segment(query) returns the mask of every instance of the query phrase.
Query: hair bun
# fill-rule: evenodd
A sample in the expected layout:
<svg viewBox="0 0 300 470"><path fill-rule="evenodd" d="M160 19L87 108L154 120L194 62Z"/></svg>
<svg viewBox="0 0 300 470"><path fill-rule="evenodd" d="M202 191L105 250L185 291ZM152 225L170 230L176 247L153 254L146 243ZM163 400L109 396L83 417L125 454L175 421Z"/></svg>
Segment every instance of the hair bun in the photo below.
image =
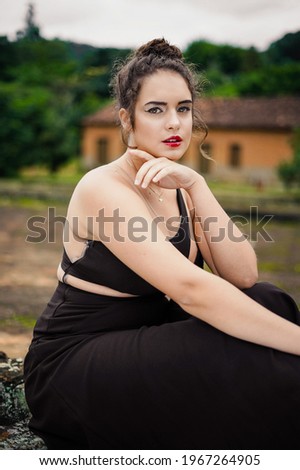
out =
<svg viewBox="0 0 300 470"><path fill-rule="evenodd" d="M171 59L182 60L183 56L181 50L177 47L173 45L169 45L171 44L163 38L159 39L155 39L150 41L138 49L135 54L136 58L146 57L152 55L163 57L167 59Z"/></svg>

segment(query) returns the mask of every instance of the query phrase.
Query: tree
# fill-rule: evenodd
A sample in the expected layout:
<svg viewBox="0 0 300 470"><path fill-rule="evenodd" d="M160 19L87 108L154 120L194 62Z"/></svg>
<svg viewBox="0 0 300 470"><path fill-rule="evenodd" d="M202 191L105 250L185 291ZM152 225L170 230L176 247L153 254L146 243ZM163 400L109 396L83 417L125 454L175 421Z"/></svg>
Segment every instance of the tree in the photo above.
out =
<svg viewBox="0 0 300 470"><path fill-rule="evenodd" d="M239 96L277 96L300 95L300 83L299 79L300 73L300 63L288 63L281 65L269 65L247 74L241 74L236 82L236 86Z"/></svg>
<svg viewBox="0 0 300 470"><path fill-rule="evenodd" d="M289 187L293 185L297 185L300 186L300 129L295 129L291 142L293 150L293 158L291 162L284 162L279 165L278 170L278 177L282 180L286 187Z"/></svg>
<svg viewBox="0 0 300 470"><path fill-rule="evenodd" d="M44 163L51 173L55 172L66 162L72 157L78 154L79 138L79 133L77 128L76 115L76 109L74 105L72 93L65 93L57 99L56 95L49 96L48 105L44 112L44 116L43 126L40 132L38 144L41 152L38 159L38 163Z"/></svg>
<svg viewBox="0 0 300 470"><path fill-rule="evenodd" d="M35 89L33 93L29 90L21 89L13 83L8 84L2 84L0 87L0 104L1 108L0 121L0 144L1 148L0 157L0 177L17 175L20 168L30 165L35 162L36 137L39 133L40 128L43 120L42 115L47 99L44 91Z"/></svg>
<svg viewBox="0 0 300 470"><path fill-rule="evenodd" d="M110 97L110 92L109 85L114 64L125 59L131 51L130 49L104 48L98 48L92 51L85 59L83 65L85 77L89 77L88 85L88 89L93 92L102 97Z"/></svg>
<svg viewBox="0 0 300 470"><path fill-rule="evenodd" d="M12 72L11 74L13 68L17 62L16 52L16 48L14 43L10 42L6 36L1 36L0 39L0 81L10 81L12 77Z"/></svg>
<svg viewBox="0 0 300 470"><path fill-rule="evenodd" d="M38 41L33 41L23 40L19 41L15 44L16 56L17 60L12 73L15 80L25 85L41 85L50 86L55 85L57 81L65 81L72 80L74 76L77 72L79 67L75 60L69 58L67 45L63 41L57 40L49 40L41 39Z"/></svg>
<svg viewBox="0 0 300 470"><path fill-rule="evenodd" d="M76 126L77 118L76 111L72 103L72 94L63 93L60 96L43 87L21 87L16 83L0 85L0 104L1 108L0 121L0 177L16 176L22 167L38 164L45 164L52 172L56 170L71 157L77 154L79 137Z"/></svg>
<svg viewBox="0 0 300 470"><path fill-rule="evenodd" d="M293 33L289 33L287 34L277 41L276 41L271 44L266 52L266 54L270 61L275 64L281 64L289 62L300 62L300 31Z"/></svg>
<svg viewBox="0 0 300 470"><path fill-rule="evenodd" d="M38 26L35 22L35 8L33 4L29 2L28 8L25 19L25 29L17 32L17 37L20 41L20 39L25 39L31 41L41 40L40 31L40 30Z"/></svg>
<svg viewBox="0 0 300 470"><path fill-rule="evenodd" d="M238 73L241 71L243 63L243 49L239 48L228 45L222 45L217 47L216 54L216 59L222 72L228 75L233 75Z"/></svg>
<svg viewBox="0 0 300 470"><path fill-rule="evenodd" d="M251 71L261 67L262 63L262 58L260 53L253 47L246 49L226 44L220 45L213 44L202 40L191 42L184 53L185 56L188 61L194 63L200 71L204 70L205 73L211 70L217 70L226 75L235 75L239 73Z"/></svg>
<svg viewBox="0 0 300 470"><path fill-rule="evenodd" d="M244 72L248 72L256 70L264 66L264 57L262 53L258 52L256 48L255 47L251 47L247 49L242 49L242 59L241 70Z"/></svg>

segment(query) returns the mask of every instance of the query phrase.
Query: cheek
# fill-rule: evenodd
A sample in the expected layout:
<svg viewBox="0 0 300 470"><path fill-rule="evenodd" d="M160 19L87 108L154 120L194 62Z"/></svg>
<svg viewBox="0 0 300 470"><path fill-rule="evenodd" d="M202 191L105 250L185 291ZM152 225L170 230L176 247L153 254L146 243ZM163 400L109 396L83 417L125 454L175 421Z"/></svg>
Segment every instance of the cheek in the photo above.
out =
<svg viewBox="0 0 300 470"><path fill-rule="evenodd" d="M191 113L189 115L188 122L188 126L190 127L191 133L193 128L194 123L194 119Z"/></svg>
<svg viewBox="0 0 300 470"><path fill-rule="evenodd" d="M185 123L184 127L185 137L188 139L190 139L192 135L193 131L193 123L192 119L188 119Z"/></svg>
<svg viewBox="0 0 300 470"><path fill-rule="evenodd" d="M159 126L155 126L152 121L143 120L145 121L140 121L138 125L137 124L134 131L135 137L139 140L148 140L151 136L156 135L159 128Z"/></svg>

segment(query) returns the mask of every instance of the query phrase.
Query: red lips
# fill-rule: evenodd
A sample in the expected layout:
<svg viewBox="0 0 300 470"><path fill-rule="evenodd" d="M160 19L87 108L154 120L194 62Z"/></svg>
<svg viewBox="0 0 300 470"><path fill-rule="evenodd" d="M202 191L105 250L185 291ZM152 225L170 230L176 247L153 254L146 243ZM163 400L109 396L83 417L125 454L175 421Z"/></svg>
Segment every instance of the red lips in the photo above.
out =
<svg viewBox="0 0 300 470"><path fill-rule="evenodd" d="M162 142L172 148L174 148L179 147L182 141L182 138L179 136L172 136Z"/></svg>
<svg viewBox="0 0 300 470"><path fill-rule="evenodd" d="M182 138L179 136L172 136L167 139L162 142L166 143L178 143L182 141Z"/></svg>

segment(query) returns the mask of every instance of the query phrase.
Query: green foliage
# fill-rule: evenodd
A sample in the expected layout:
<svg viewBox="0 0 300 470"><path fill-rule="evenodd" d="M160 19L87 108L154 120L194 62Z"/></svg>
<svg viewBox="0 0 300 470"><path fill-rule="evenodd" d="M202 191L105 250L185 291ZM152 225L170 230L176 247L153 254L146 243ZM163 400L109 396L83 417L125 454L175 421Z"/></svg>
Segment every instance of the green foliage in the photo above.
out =
<svg viewBox="0 0 300 470"><path fill-rule="evenodd" d="M290 162L284 162L279 165L278 170L278 174L280 178L283 182L287 188L293 186L300 186L300 129L296 129L294 133L292 140L293 156L293 160Z"/></svg>
<svg viewBox="0 0 300 470"><path fill-rule="evenodd" d="M2 84L0 88L0 104L2 111L0 115L0 143L1 147L0 162L0 176L13 176L23 166L32 164L34 160L33 157L35 146L31 150L31 145L34 141L36 128L36 123L39 123L41 119L41 110L45 105L46 97L42 90L38 90L32 95L28 89L23 94L15 84L10 84Z"/></svg>
<svg viewBox="0 0 300 470"><path fill-rule="evenodd" d="M42 53L40 57L38 53L44 46L43 41L28 44L27 53L37 60L24 60L17 66L10 67L9 78L5 81L0 82L0 104L1 108L0 123L0 176L9 176L16 175L20 169L26 166L37 164L45 164L51 171L55 171L70 158L79 154L80 124L82 117L94 111L99 108L103 100L90 86L88 77L82 76L74 70L74 66L72 62L62 61L62 66L58 65L59 54L56 54L56 61L44 60ZM16 44L17 52L19 52L19 44ZM27 49L23 42L22 48ZM57 49L61 49L60 43Z"/></svg>
<svg viewBox="0 0 300 470"><path fill-rule="evenodd" d="M263 60L262 56L253 46L248 49L243 49L239 47L235 47L227 44L223 45L218 45L207 42L208 41L199 40L191 43L187 48L184 55L187 60L195 65L198 70L202 70L209 71L213 69L218 69L222 74L229 75L235 75L244 72L255 70L262 66Z"/></svg>
<svg viewBox="0 0 300 470"><path fill-rule="evenodd" d="M294 33L289 33L277 41L271 44L266 53L267 58L274 64L280 64L290 62L300 61L300 31Z"/></svg>
<svg viewBox="0 0 300 470"><path fill-rule="evenodd" d="M74 127L74 112L72 104L72 96L65 93L60 97L44 87L20 87L17 83L0 84L0 104L2 111L0 118L0 144L1 148L0 159L0 176L15 176L21 168L38 163L46 165L51 171L55 171L77 151L77 134Z"/></svg>
<svg viewBox="0 0 300 470"><path fill-rule="evenodd" d="M185 51L185 56L188 61L194 63L198 71L204 72L210 84L209 95L220 96L266 96L299 95L300 91L300 32L288 34L278 41L273 43L266 52L259 52L253 47L245 49L228 45L217 45L201 40L192 42Z"/></svg>
<svg viewBox="0 0 300 470"><path fill-rule="evenodd" d="M48 41L41 38L39 40L33 41L29 41L25 39L20 40L15 43L15 47L16 61L13 68L11 66L10 73L12 79L21 83L30 85L35 84L49 86L58 81L69 81L76 75L77 69L77 65L75 61L71 60L68 55L68 49L65 43L59 40L54 40Z"/></svg>
<svg viewBox="0 0 300 470"><path fill-rule="evenodd" d="M246 76L250 72L255 72L263 66L264 60L263 55L253 47L246 49L229 45L217 45L202 40L191 42L184 54L187 61L193 63L198 71L204 72L209 84L207 95L232 97L240 95L239 85L240 77Z"/></svg>
<svg viewBox="0 0 300 470"><path fill-rule="evenodd" d="M240 75L239 79L236 84L238 93L241 96L270 96L293 95L300 95L300 63L288 63L281 65L270 65L251 73Z"/></svg>
<svg viewBox="0 0 300 470"><path fill-rule="evenodd" d="M190 44L185 51L184 55L187 61L194 64L201 71L205 69L206 70L209 66L214 65L215 61L217 46L208 42L203 40L198 40L200 41L195 41Z"/></svg>
<svg viewBox="0 0 300 470"><path fill-rule="evenodd" d="M10 42L4 35L0 39L0 81L9 81L11 78L10 69L17 63L17 59L16 52L14 44Z"/></svg>
<svg viewBox="0 0 300 470"><path fill-rule="evenodd" d="M128 49L103 48L98 48L90 53L84 60L83 65L85 77L89 79L89 90L94 92L104 97L109 97L110 95L109 85L114 64L126 58L132 50Z"/></svg>

